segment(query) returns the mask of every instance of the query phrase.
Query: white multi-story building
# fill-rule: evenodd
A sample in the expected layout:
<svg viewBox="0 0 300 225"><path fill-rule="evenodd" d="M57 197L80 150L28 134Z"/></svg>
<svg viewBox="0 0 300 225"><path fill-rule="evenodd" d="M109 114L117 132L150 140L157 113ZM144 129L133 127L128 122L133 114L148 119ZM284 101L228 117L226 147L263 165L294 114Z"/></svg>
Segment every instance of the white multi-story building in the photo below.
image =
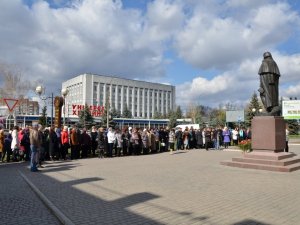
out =
<svg viewBox="0 0 300 225"><path fill-rule="evenodd" d="M163 114L166 114L175 108L175 86L170 85L120 78L116 77L90 74L82 74L62 83L62 89L66 88L68 91L65 101L67 107L66 111L67 117L77 116L79 110L82 110L83 105L88 105L92 109L98 110L103 109L107 100L110 104L110 107L120 111L122 114L126 106L130 110L134 118L152 118L156 112ZM96 112L95 116L100 116Z"/></svg>

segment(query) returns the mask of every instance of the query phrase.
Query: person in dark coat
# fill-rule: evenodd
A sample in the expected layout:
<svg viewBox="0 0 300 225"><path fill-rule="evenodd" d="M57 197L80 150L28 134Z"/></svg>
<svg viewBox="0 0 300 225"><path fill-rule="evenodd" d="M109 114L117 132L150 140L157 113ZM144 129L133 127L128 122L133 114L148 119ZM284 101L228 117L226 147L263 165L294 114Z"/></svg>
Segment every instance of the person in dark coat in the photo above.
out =
<svg viewBox="0 0 300 225"><path fill-rule="evenodd" d="M159 136L160 148L160 152L164 152L165 151L166 141L166 135L163 127L161 127L159 131Z"/></svg>
<svg viewBox="0 0 300 225"><path fill-rule="evenodd" d="M88 156L88 152L91 147L91 137L86 133L86 129L84 128L81 135L81 147L82 151L81 154L81 158L86 158Z"/></svg>
<svg viewBox="0 0 300 225"><path fill-rule="evenodd" d="M25 161L29 161L30 159L30 143L29 132L29 128L27 127L23 130L24 132L22 139L20 141L21 144L24 148L25 157Z"/></svg>
<svg viewBox="0 0 300 225"><path fill-rule="evenodd" d="M50 159L49 152L49 129L45 129L44 132L44 138L43 142L44 152L44 160L48 160Z"/></svg>
<svg viewBox="0 0 300 225"><path fill-rule="evenodd" d="M61 156L62 149L61 136L61 128L55 128L55 132L57 136L57 145L55 149L55 155L59 156L58 157L58 160Z"/></svg>
<svg viewBox="0 0 300 225"><path fill-rule="evenodd" d="M199 129L197 129L195 133L196 145L197 149L203 148L203 140L202 131Z"/></svg>
<svg viewBox="0 0 300 225"><path fill-rule="evenodd" d="M95 152L97 148L98 145L97 141L97 137L98 133L95 127L93 125L91 133L91 148L93 156L95 156Z"/></svg>
<svg viewBox="0 0 300 225"><path fill-rule="evenodd" d="M3 162L6 155L6 161L9 162L10 162L10 157L12 153L11 148L11 143L12 139L11 134L7 133L9 134L5 135L4 144L3 152L2 156L2 160Z"/></svg>
<svg viewBox="0 0 300 225"><path fill-rule="evenodd" d="M176 149L178 150L182 150L183 142L183 137L182 128L179 128L175 133L175 135L177 147Z"/></svg>
<svg viewBox="0 0 300 225"><path fill-rule="evenodd" d="M57 155L56 156L58 145L58 140L57 135L54 130L54 127L50 127L48 138L49 140L49 152L50 160L54 160L54 159Z"/></svg>
<svg viewBox="0 0 300 225"><path fill-rule="evenodd" d="M206 151L208 151L211 144L212 138L212 132L210 128L205 128L205 134L204 132L205 136L205 147Z"/></svg>
<svg viewBox="0 0 300 225"><path fill-rule="evenodd" d="M123 154L124 156L128 155L129 145L130 144L129 141L131 136L130 135L129 131L126 129L124 129L123 132L124 136L123 147Z"/></svg>
<svg viewBox="0 0 300 225"><path fill-rule="evenodd" d="M251 128L249 127L246 132L246 139L251 139L252 135Z"/></svg>
<svg viewBox="0 0 300 225"><path fill-rule="evenodd" d="M193 127L194 126L191 126L190 131L190 142L189 146L190 144L190 149L192 149L196 148L196 136L195 131Z"/></svg>

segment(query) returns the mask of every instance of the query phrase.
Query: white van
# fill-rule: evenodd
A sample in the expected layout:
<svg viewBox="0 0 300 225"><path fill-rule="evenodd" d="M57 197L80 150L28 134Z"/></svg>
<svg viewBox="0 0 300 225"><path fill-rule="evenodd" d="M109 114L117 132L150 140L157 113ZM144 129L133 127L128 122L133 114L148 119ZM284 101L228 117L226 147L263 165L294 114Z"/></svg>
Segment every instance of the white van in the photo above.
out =
<svg viewBox="0 0 300 225"><path fill-rule="evenodd" d="M190 129L191 129L192 126L194 130L195 129L200 129L200 128L199 124L180 124L182 125L177 125L175 129L178 130L176 129L182 128L183 131L187 126L189 130Z"/></svg>

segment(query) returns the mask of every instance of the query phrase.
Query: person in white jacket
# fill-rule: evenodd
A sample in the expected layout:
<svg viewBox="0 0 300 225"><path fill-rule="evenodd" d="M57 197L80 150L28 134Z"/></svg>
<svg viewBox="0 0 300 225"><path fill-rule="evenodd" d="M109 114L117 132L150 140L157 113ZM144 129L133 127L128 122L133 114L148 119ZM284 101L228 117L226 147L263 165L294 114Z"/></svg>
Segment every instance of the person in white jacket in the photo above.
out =
<svg viewBox="0 0 300 225"><path fill-rule="evenodd" d="M11 134L12 136L11 149L13 153L13 161L17 161L17 159L19 148L19 143L18 134L19 128L18 126L14 126L13 130Z"/></svg>
<svg viewBox="0 0 300 225"><path fill-rule="evenodd" d="M106 156L111 157L112 157L114 144L116 139L116 137L115 133L111 127L110 127L107 134L108 144L108 155Z"/></svg>

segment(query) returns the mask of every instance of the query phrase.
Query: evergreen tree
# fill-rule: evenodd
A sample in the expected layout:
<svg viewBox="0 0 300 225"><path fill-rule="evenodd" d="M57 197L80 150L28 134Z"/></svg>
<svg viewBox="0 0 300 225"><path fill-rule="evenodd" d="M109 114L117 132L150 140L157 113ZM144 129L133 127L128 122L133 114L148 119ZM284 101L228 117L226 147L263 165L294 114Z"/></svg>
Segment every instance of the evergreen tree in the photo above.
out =
<svg viewBox="0 0 300 225"><path fill-rule="evenodd" d="M171 129L172 128L176 127L177 123L177 118L178 120L177 115L177 113L173 111L171 111L171 113L170 111L168 115L169 121L168 125Z"/></svg>
<svg viewBox="0 0 300 225"><path fill-rule="evenodd" d="M118 110L114 108L112 108L110 112L111 117L114 118L120 118L121 117L121 113L120 110Z"/></svg>
<svg viewBox="0 0 300 225"><path fill-rule="evenodd" d="M84 110L80 111L79 116L79 121L80 125L85 126L83 127L88 127L92 126L92 125L94 121L93 117L92 116L89 108L88 105L85 105Z"/></svg>
<svg viewBox="0 0 300 225"><path fill-rule="evenodd" d="M47 127L47 108L45 105L42 109L42 114L39 118L39 124L40 124L45 127L46 125Z"/></svg>
<svg viewBox="0 0 300 225"><path fill-rule="evenodd" d="M258 112L261 107L260 106L257 95L254 91L254 94L253 94L249 104L246 110L246 120L245 122L246 126L251 126L251 121L253 118ZM255 109L255 112L252 110Z"/></svg>
<svg viewBox="0 0 300 225"><path fill-rule="evenodd" d="M165 113L161 115L161 119L168 119L168 114Z"/></svg>
<svg viewBox="0 0 300 225"><path fill-rule="evenodd" d="M179 119L183 117L181 107L179 106L178 105L175 112L176 114L176 118Z"/></svg>
<svg viewBox="0 0 300 225"><path fill-rule="evenodd" d="M123 111L122 117L125 118L132 118L132 114L130 110L128 108L127 104L125 104Z"/></svg>

